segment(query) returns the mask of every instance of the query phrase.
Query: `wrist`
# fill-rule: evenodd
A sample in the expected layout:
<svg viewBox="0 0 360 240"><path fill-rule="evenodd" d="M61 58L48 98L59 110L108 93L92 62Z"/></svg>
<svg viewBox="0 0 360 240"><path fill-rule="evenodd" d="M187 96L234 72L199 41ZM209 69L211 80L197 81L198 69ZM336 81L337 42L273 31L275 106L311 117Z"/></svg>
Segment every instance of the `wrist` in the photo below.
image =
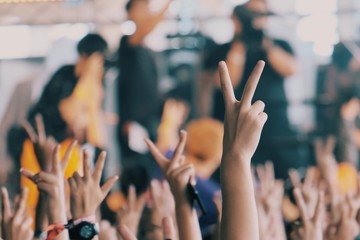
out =
<svg viewBox="0 0 360 240"><path fill-rule="evenodd" d="M49 217L49 224L67 223L66 209L65 204L52 202L53 201L49 200L49 204L48 208L49 214L48 219Z"/></svg>

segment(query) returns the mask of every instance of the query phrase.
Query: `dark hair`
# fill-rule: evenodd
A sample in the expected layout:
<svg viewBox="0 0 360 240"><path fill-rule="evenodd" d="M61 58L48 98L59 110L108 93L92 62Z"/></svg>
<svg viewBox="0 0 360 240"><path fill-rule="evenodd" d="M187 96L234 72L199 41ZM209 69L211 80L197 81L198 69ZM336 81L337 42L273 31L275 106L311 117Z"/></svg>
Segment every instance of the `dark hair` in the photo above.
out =
<svg viewBox="0 0 360 240"><path fill-rule="evenodd" d="M346 46L344 43L340 42L334 47L334 51L332 55L332 62L339 70L343 70L343 71L347 70L348 67L350 62L353 57L352 53L351 52Z"/></svg>
<svg viewBox="0 0 360 240"><path fill-rule="evenodd" d="M233 16L235 16L237 20L241 23L242 27L242 31L240 35L241 36L236 36L239 38L247 44L249 44L258 48L259 43L261 45L264 35L263 31L259 29L255 29L253 26L253 22L256 16L251 10L249 10L246 4L242 4L235 7L233 11Z"/></svg>
<svg viewBox="0 0 360 240"><path fill-rule="evenodd" d="M80 40L77 46L77 50L79 55L83 55L88 56L92 55L94 53L99 53L104 54L108 47L107 42L98 34L90 33L92 34L88 34Z"/></svg>
<svg viewBox="0 0 360 240"><path fill-rule="evenodd" d="M128 13L129 11L133 5L134 0L133 2L133 0L130 0L126 3L125 8Z"/></svg>

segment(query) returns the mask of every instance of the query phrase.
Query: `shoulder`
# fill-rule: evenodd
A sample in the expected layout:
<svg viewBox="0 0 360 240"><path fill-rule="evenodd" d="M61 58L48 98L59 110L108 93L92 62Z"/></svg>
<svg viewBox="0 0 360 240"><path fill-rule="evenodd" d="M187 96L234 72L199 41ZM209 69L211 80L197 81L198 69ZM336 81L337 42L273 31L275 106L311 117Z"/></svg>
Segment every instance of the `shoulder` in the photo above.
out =
<svg viewBox="0 0 360 240"><path fill-rule="evenodd" d="M53 74L53 76L64 75L74 75L75 77L75 65L65 65L61 67Z"/></svg>

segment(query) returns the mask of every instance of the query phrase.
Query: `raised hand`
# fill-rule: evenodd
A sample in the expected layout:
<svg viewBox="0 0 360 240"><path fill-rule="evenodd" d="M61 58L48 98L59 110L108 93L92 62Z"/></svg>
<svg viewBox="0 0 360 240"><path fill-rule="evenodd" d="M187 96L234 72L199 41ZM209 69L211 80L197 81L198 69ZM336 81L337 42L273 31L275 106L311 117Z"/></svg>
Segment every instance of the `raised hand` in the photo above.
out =
<svg viewBox="0 0 360 240"><path fill-rule="evenodd" d="M323 192L318 192L317 203L313 216L309 209L304 200L302 192L299 188L294 188L294 194L297 205L300 211L303 226L301 240L319 240L323 239L323 226L325 222L325 213L324 196Z"/></svg>
<svg viewBox="0 0 360 240"><path fill-rule="evenodd" d="M221 181L223 201L221 228L221 239L259 239L259 231L255 197L251 171L250 167L251 159L258 145L263 127L267 119L267 114L264 112L265 104L259 100L252 104L253 97L265 64L263 61L259 61L247 81L241 100L239 102L235 97L229 73L225 62L219 62L219 69L222 91L225 103L225 117L224 128L223 151L221 166Z"/></svg>
<svg viewBox="0 0 360 240"><path fill-rule="evenodd" d="M158 129L158 138L156 144L161 151L167 151L171 149L175 148L178 141L178 133L182 124L183 124L188 116L189 112L189 107L183 102L172 99L168 99L165 103L163 110L162 117L160 125Z"/></svg>
<svg viewBox="0 0 360 240"><path fill-rule="evenodd" d="M318 181L316 174L317 174L316 169L312 167L307 169L306 175L304 179L304 183L302 183L299 175L297 171L292 169L289 172L290 179L293 186L300 189L305 202L307 206L307 210L311 217L314 214L318 200Z"/></svg>
<svg viewBox="0 0 360 240"><path fill-rule="evenodd" d="M35 118L36 124L37 134L36 132L29 122L25 121L23 124L23 126L28 134L33 144L35 154L37 158L39 164L42 171L46 171L47 172L51 170L52 164L52 160L51 162L53 151L54 149L57 144L56 140L52 137L48 137L46 134L45 128L42 116L43 115L37 114Z"/></svg>
<svg viewBox="0 0 360 240"><path fill-rule="evenodd" d="M142 213L146 203L146 194L142 194L141 196L137 197L136 194L136 190L134 186L130 186L128 192L127 202L125 206L121 208L119 212L117 214L117 220L120 224L118 228L121 229L122 227L120 226L126 226L127 229L135 236L137 235L139 223L142 215Z"/></svg>
<svg viewBox="0 0 360 240"><path fill-rule="evenodd" d="M334 150L336 142L336 140L334 136L329 136L325 141L318 139L315 140L315 151L316 159L318 166L323 178L327 181L331 188L336 188L337 180L337 176L338 168L336 160L334 154Z"/></svg>
<svg viewBox="0 0 360 240"><path fill-rule="evenodd" d="M183 155L184 150L186 143L187 132L181 130L180 135L180 139L177 146L173 156L171 160L166 158L158 149L152 141L146 138L146 142L154 158L169 182L172 192L177 202L188 202L187 193L187 186L190 181L195 186L195 170L192 164L183 164L185 159Z"/></svg>
<svg viewBox="0 0 360 240"><path fill-rule="evenodd" d="M239 102L235 97L231 81L225 62L220 62L219 67L222 91L224 96L225 104L224 141L224 153L227 153L226 156L230 156L231 160L223 157L223 164L234 161L244 161L250 166L250 161L258 145L262 129L267 119L267 114L264 112L265 104L259 100L254 103L252 101L259 80L265 64L263 61L259 61L249 78L245 87L241 100Z"/></svg>
<svg viewBox="0 0 360 240"><path fill-rule="evenodd" d="M164 217L162 221L163 239L166 240L175 240L177 239L176 236L174 225L171 218L169 217ZM121 224L118 229L119 234L122 239L123 240L137 240L136 236L132 233L126 225Z"/></svg>
<svg viewBox="0 0 360 240"><path fill-rule="evenodd" d="M8 193L6 188L1 188L2 215L1 217L3 222L1 227L2 229L2 235L1 237L7 240L29 240L33 239L33 235L34 233L32 229L32 219L29 215L26 208L26 202L28 193L28 189L26 188L23 189L21 195L16 204L14 212L12 211L9 198Z"/></svg>
<svg viewBox="0 0 360 240"><path fill-rule="evenodd" d="M175 216L175 201L173 196L171 192L169 184L166 181L162 182L153 179L150 185L150 194L152 202L151 217L152 221L150 221L154 224L160 225L162 219L167 216L171 216L171 217Z"/></svg>
<svg viewBox="0 0 360 240"><path fill-rule="evenodd" d="M66 152L62 161L60 162L59 150L60 146L58 144L55 148L52 155L52 168L50 172L46 172L42 171L36 174L29 171L25 169L21 169L20 172L26 177L35 183L40 191L44 192L48 198L47 204L48 210L49 224L67 223L66 210L66 206L64 184L64 172L70 157L71 153L77 143L75 140L68 148Z"/></svg>
<svg viewBox="0 0 360 240"><path fill-rule="evenodd" d="M83 171L84 175L81 178L77 171L73 175L68 181L70 188L71 210L72 215L73 219L78 219L87 217L95 215L97 209L109 192L111 188L118 179L118 176L110 177L101 187L100 182L106 157L106 152L102 152L97 159L95 167L93 171L91 171L91 161L88 153L83 149Z"/></svg>
<svg viewBox="0 0 360 240"><path fill-rule="evenodd" d="M180 139L173 156L171 160L166 158L159 150L154 143L147 139L146 142L155 160L165 175L175 199L177 221L179 232L179 237L181 240L190 239L201 239L199 224L196 213L191 204L188 194L188 184L195 185L195 170L193 164L184 164L185 157L183 155L184 150L186 143L186 132L181 130Z"/></svg>

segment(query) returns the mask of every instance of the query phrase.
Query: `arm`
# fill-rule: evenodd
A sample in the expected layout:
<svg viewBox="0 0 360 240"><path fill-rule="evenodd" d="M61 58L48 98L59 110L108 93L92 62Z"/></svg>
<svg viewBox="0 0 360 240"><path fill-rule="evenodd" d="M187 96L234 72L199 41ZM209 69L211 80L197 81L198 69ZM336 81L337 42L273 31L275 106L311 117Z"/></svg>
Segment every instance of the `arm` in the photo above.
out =
<svg viewBox="0 0 360 240"><path fill-rule="evenodd" d="M80 135L80 139L85 130L87 141L100 148L104 146L106 141L105 132L105 123L103 118L102 103L104 92L103 94L102 80L104 71L103 66L103 59L100 54L94 53L86 61L84 72L81 76L72 93L70 96L62 100L59 105L60 112L66 123L75 134L75 136Z"/></svg>
<svg viewBox="0 0 360 240"><path fill-rule="evenodd" d="M179 231L179 239L183 240L190 239L195 239L193 240L201 239L201 235L198 218L195 210L192 206L188 198L188 194L187 190L188 184L194 185L195 171L193 164L184 164L184 158L183 153L186 142L186 131L181 131L180 139L173 157L171 161L162 155L155 145L152 141L146 138L146 142L153 156L165 175L170 185L170 187L175 199L175 204L176 218Z"/></svg>
<svg viewBox="0 0 360 240"><path fill-rule="evenodd" d="M64 178L64 172L70 157L72 151L76 144L75 140L68 148L62 161L60 163L59 149L59 145L55 147L52 157L52 168L50 172L46 172L42 171L37 174L35 174L27 170L23 169L20 170L23 175L28 178L36 184L39 190L45 193L47 198L47 209L49 224L57 226L67 224L66 207L65 195ZM69 240L68 230L64 230L59 234L57 235L55 239L64 240Z"/></svg>
<svg viewBox="0 0 360 240"><path fill-rule="evenodd" d="M221 239L259 239L259 230L255 197L250 162L259 142L262 129L267 119L267 115L263 111L265 106L263 102L259 101L252 104L252 99L262 72L265 65L263 61L259 61L248 80L241 101L236 100L226 64L222 61L219 65L220 79L226 107L224 129L223 152L221 167L221 181L223 205L222 210L221 233Z"/></svg>
<svg viewBox="0 0 360 240"><path fill-rule="evenodd" d="M1 217L2 223L0 220L2 230L1 232L2 236L0 236L4 239L15 240L29 240L33 239L33 232L31 227L33 220L29 215L26 208L26 204L28 193L28 189L26 188L23 189L20 197L16 204L14 213L11 208L7 189L2 187L1 191L2 213Z"/></svg>
<svg viewBox="0 0 360 240"><path fill-rule="evenodd" d="M294 74L296 74L295 73L297 69L297 65L295 57L288 51L279 46L277 46L272 43L270 39L265 39L267 40L263 40L266 42L265 46L265 50L267 54L268 62L274 69L277 73L284 77L288 77ZM287 43L288 48L290 49L290 45L289 47Z"/></svg>
<svg viewBox="0 0 360 240"><path fill-rule="evenodd" d="M150 13L148 6L146 9L140 5L134 5L134 8L139 8L132 11L138 11L138 15L135 15L132 20L135 22L136 26L136 31L133 35L129 36L129 43L133 46L135 46L140 45L145 38L157 25L164 17L170 4L170 1L168 0L165 5L160 11L155 14Z"/></svg>

